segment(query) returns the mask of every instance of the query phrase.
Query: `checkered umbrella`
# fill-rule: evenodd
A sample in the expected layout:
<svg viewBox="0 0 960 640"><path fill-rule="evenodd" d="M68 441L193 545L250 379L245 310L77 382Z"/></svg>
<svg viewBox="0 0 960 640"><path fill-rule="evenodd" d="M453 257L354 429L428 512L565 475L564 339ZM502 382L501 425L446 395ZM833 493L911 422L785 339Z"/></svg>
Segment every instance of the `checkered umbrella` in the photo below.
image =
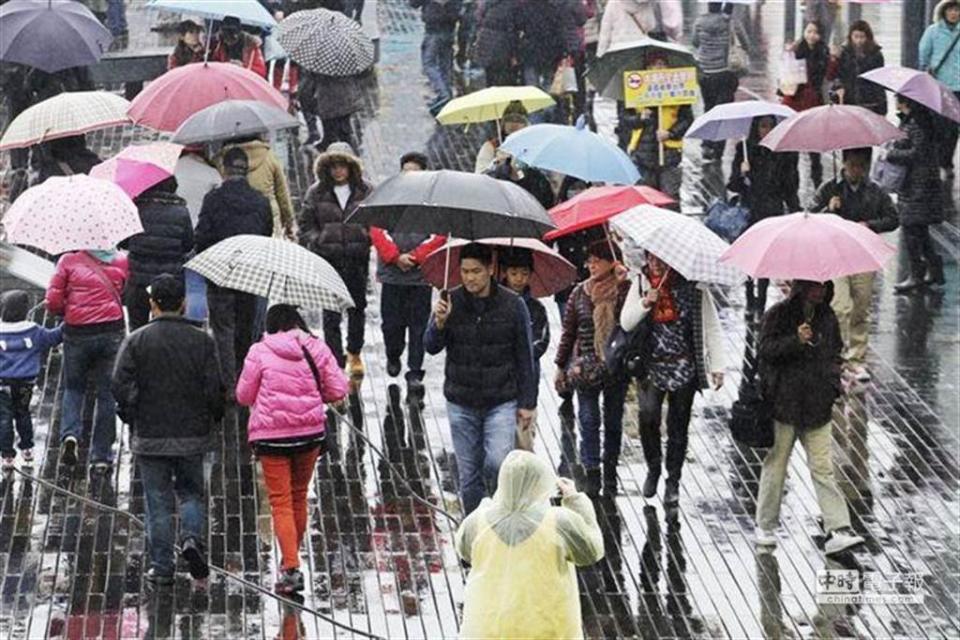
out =
<svg viewBox="0 0 960 640"><path fill-rule="evenodd" d="M738 284L743 278L739 271L718 261L729 245L698 221L684 215L649 205L639 205L611 219L610 224L614 232L622 238L626 255L630 258L630 248L634 247L653 253L687 279L692 281L728 285Z"/></svg>
<svg viewBox="0 0 960 640"><path fill-rule="evenodd" d="M374 63L374 47L372 42L357 23L341 13L324 9L296 11L280 22L273 33L278 43L298 65L315 73L331 76L350 76L363 72Z"/></svg>
<svg viewBox="0 0 960 640"><path fill-rule="evenodd" d="M71 136L130 122L126 112L131 103L119 96L105 91L88 91L84 92L65 92L38 103L25 110L10 122L0 141L0 150L26 147L50 140Z"/></svg>
<svg viewBox="0 0 960 640"><path fill-rule="evenodd" d="M217 285L265 297L273 303L286 303L309 309L340 311L354 307L354 303L342 279L327 261L295 243L263 236L239 235L224 240L205 250L188 262L185 267L202 275Z"/></svg>

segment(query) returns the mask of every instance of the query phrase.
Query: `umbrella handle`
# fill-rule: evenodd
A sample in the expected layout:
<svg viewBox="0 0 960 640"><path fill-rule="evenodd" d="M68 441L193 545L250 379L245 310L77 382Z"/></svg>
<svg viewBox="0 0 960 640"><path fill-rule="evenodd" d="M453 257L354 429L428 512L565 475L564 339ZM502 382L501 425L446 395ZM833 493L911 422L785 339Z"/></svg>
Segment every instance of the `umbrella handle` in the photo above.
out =
<svg viewBox="0 0 960 640"><path fill-rule="evenodd" d="M453 239L453 235L448 233L445 259L444 278L444 285L440 295L442 295L448 291L451 254L451 243Z"/></svg>

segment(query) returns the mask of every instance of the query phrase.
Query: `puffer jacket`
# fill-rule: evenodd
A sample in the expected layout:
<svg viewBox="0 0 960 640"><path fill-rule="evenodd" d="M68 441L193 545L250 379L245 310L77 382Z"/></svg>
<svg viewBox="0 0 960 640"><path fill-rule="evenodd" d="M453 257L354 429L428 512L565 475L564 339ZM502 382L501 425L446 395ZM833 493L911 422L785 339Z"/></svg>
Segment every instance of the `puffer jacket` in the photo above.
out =
<svg viewBox="0 0 960 640"><path fill-rule="evenodd" d="M909 115L900 115L901 121L900 128L908 137L897 140L887 154L887 160L892 163L907 166L907 173L899 191L898 208L901 225L907 226L935 224L943 220L943 210L941 186L934 130L932 124L923 124L924 115L913 113Z"/></svg>
<svg viewBox="0 0 960 640"><path fill-rule="evenodd" d="M935 77L954 92L960 92L960 41L954 46L948 57L947 52L954 40L960 36L960 24L950 27L945 20L943 15L949 0L941 0L935 7L933 16L934 22L926 28L919 44L919 68L933 70L940 66Z"/></svg>
<svg viewBox="0 0 960 640"><path fill-rule="evenodd" d="M242 405L252 407L248 427L248 442L258 442L303 437L317 436L325 432L325 403L336 402L345 397L348 390L348 381L329 348L323 341L298 329L267 335L249 350L236 389L236 399ZM303 353L303 347L309 352L318 370L320 381L320 390Z"/></svg>
<svg viewBox="0 0 960 640"><path fill-rule="evenodd" d="M247 180L250 186L265 196L270 202L273 224L273 237L280 238L293 235L294 212L284 169L268 143L258 140L254 140L239 144L225 146L218 157L217 163L222 169L222 160L226 151L237 146L246 152L249 163L249 170L247 174Z"/></svg>
<svg viewBox="0 0 960 640"><path fill-rule="evenodd" d="M346 219L373 188L362 179L362 165L354 156L333 152L325 152L317 158L314 169L317 180L305 194L298 222L300 244L327 260L336 268L341 268L347 263L367 263L371 244L368 230L364 225L345 223ZM345 208L341 208L334 190L334 184L330 175L330 167L335 162L343 162L350 167L349 181L351 194Z"/></svg>
<svg viewBox="0 0 960 640"><path fill-rule="evenodd" d="M830 421L834 402L841 393L841 372L843 341L841 337L837 318L830 305L833 294L833 283L828 283L825 301L816 307L810 324L814 335L813 343L805 344L798 339L797 327L804 322L803 284L795 284L789 297L770 308L763 317L759 341L760 373L764 396L772 405L775 419L791 425L800 430L819 427Z"/></svg>
<svg viewBox="0 0 960 640"><path fill-rule="evenodd" d="M253 72L262 77L266 78L266 66L261 49L262 42L259 37L253 35L248 33L241 33L241 37L243 41L241 62L243 67ZM226 43L221 40L210 53L210 60L216 62L230 62L229 54L226 47Z"/></svg>
<svg viewBox="0 0 960 640"><path fill-rule="evenodd" d="M707 13L697 18L693 29L692 44L695 49L695 58L700 70L704 73L718 73L728 69L732 29L731 20L729 16L723 13Z"/></svg>
<svg viewBox="0 0 960 640"><path fill-rule="evenodd" d="M860 106L871 110L880 115L885 115L887 110L887 101L886 92L883 86L860 77L861 74L884 66L884 56L879 46L861 56L857 55L849 45L844 45L835 69L831 68L826 80L836 80L835 86L844 88L844 104Z"/></svg>
<svg viewBox="0 0 960 640"><path fill-rule="evenodd" d="M480 0L477 11L477 30L472 57L474 63L480 67L498 67L509 66L512 60L518 56L520 31L517 19L519 14L520 0Z"/></svg>
<svg viewBox="0 0 960 640"><path fill-rule="evenodd" d="M194 246L194 236L189 213L184 200L177 195L158 192L148 192L137 198L136 202L144 231L123 242L120 247L127 249L131 284L142 287L149 285L153 278L164 273L178 275Z"/></svg>
<svg viewBox="0 0 960 640"><path fill-rule="evenodd" d="M67 336L77 333L122 332L124 328L124 315L121 297L129 272L128 261L125 255L118 254L109 262L103 262L88 252L80 251L65 254L60 258L45 295L46 306L50 313L64 317L64 332ZM96 266L100 267L109 285L99 276Z"/></svg>

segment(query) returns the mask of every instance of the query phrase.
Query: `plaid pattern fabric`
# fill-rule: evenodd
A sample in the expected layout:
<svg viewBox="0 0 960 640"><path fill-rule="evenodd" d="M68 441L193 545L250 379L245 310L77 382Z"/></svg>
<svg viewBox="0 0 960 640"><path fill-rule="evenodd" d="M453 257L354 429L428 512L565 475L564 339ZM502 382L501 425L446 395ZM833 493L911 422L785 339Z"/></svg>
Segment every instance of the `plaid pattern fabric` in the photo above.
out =
<svg viewBox="0 0 960 640"><path fill-rule="evenodd" d="M0 141L0 150L5 149L26 147L44 141L83 133L129 122L130 120L126 113L130 103L120 96L103 91L63 93L43 101L25 110L11 122Z"/></svg>
<svg viewBox="0 0 960 640"><path fill-rule="evenodd" d="M309 309L339 311L354 307L354 303L341 277L327 261L295 243L263 236L239 235L222 241L202 252L184 266L202 275L217 285L265 297L272 303L286 303Z"/></svg>
<svg viewBox="0 0 960 640"><path fill-rule="evenodd" d="M374 63L374 44L358 24L340 12L323 9L296 11L280 22L273 34L279 44L298 65L312 72L329 76L349 76L363 72Z"/></svg>
<svg viewBox="0 0 960 640"><path fill-rule="evenodd" d="M698 221L681 214L648 205L640 205L611 219L611 225L616 233L625 240L625 249L630 259L636 260L636 256L629 256L631 247L652 252L690 281L729 285L739 284L744 277L737 269L719 262L719 258L729 245Z"/></svg>

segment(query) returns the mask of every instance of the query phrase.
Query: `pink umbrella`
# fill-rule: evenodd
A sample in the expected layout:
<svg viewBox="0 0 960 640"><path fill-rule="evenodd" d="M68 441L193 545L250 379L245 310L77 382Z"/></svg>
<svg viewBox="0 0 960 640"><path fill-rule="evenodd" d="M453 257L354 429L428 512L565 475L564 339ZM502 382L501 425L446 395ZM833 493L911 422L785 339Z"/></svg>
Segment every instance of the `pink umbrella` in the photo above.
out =
<svg viewBox="0 0 960 640"><path fill-rule="evenodd" d="M170 70L152 82L133 101L127 113L134 122L161 131L173 132L190 116L207 107L228 99L261 101L287 110L288 100L270 84L257 74L235 64L207 62L190 64Z"/></svg>
<svg viewBox="0 0 960 640"><path fill-rule="evenodd" d="M532 251L534 266L530 281L531 295L538 298L549 296L568 287L577 280L577 271L576 267L552 249L535 239L525 238L489 238L475 241L488 245L499 247L516 247ZM433 251L424 261L421 267L425 279L432 285L440 289L460 286L459 250L474 240L456 240ZM444 264L449 264L448 282L444 278ZM447 249L451 250L448 261Z"/></svg>
<svg viewBox="0 0 960 640"><path fill-rule="evenodd" d="M927 107L933 111L953 121L960 122L960 102L950 89L936 79L930 73L897 66L886 66L861 74L860 77L880 85Z"/></svg>
<svg viewBox="0 0 960 640"><path fill-rule="evenodd" d="M90 176L116 183L133 199L146 190L173 175L183 146L167 142L156 142L148 144L128 146L115 156L93 167L90 172Z"/></svg>
<svg viewBox="0 0 960 640"><path fill-rule="evenodd" d="M834 214L810 214L803 212L763 219L748 229L721 255L720 262L732 264L754 278L798 279L823 282L844 276L880 270L896 249L876 233L865 226L845 220Z"/></svg>
<svg viewBox="0 0 960 640"><path fill-rule="evenodd" d="M900 130L881 116L859 106L830 104L802 111L782 121L762 139L761 144L774 151L817 152L826 152L852 148L876 146L906 136Z"/></svg>
<svg viewBox="0 0 960 640"><path fill-rule="evenodd" d="M114 248L120 241L143 231L137 208L127 194L115 183L81 174L70 176L55 176L21 194L4 216L3 223L10 243L33 246L54 255L75 250L104 250Z"/></svg>

